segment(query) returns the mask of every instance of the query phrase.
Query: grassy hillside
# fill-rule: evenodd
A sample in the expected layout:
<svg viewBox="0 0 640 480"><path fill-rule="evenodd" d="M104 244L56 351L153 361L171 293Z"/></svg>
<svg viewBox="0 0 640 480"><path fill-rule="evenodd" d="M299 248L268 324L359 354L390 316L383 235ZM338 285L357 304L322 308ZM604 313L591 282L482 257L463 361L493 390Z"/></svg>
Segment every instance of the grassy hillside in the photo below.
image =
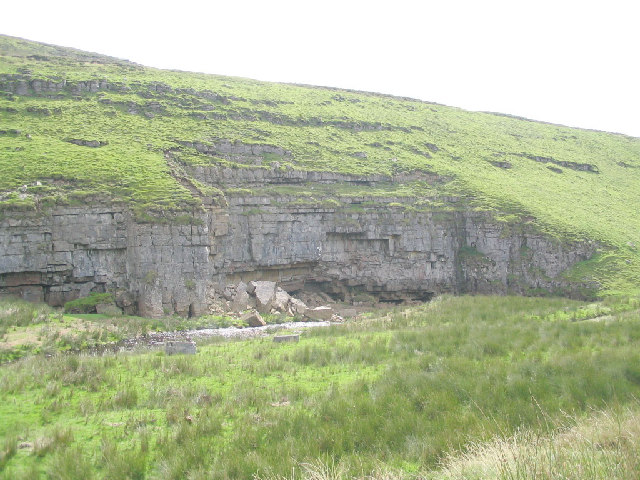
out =
<svg viewBox="0 0 640 480"><path fill-rule="evenodd" d="M269 168L277 162L279 167L360 174L416 172L435 172L448 180L433 187L417 181L390 185L386 191L407 194L427 207L440 195L456 194L474 208L491 211L502 221L515 224L525 221L558 238L595 240L603 246L600 256L570 272L577 278L595 278L603 284L603 293L627 293L640 290L640 213L640 139L622 135L576 129L487 113L471 112L435 104L377 94L263 82L239 78L152 69L109 57L0 36L0 84L27 82L24 94L0 93L0 210L46 209L52 205L97 201L127 202L142 218L178 215L202 206L197 190L184 187L166 157L183 166L217 164L243 168ZM196 151L183 142L211 143L221 140L282 147L288 155L264 154L258 165L249 166ZM56 92L36 91L29 82L35 80L66 82L65 88ZM78 145L69 140L93 141L98 148ZM99 86L93 89L78 87L93 79ZM110 88L100 87L105 80Z"/></svg>

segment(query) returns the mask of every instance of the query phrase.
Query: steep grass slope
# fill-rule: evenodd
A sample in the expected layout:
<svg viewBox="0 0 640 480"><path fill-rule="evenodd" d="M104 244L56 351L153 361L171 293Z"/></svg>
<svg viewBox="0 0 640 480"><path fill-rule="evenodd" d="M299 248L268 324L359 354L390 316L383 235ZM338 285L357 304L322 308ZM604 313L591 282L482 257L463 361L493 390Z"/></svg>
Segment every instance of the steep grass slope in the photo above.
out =
<svg viewBox="0 0 640 480"><path fill-rule="evenodd" d="M433 187L416 180L390 184L385 193L408 195L423 203L433 202L434 194L445 197L453 194L511 224L530 222L548 234L564 239L589 239L602 245L601 254L570 272L574 277L600 280L604 293L628 293L640 289L640 214L640 139L616 134L582 130L488 113L473 112L415 100L362 92L262 82L237 78L153 69L105 56L0 36L0 210L46 209L54 205L87 202L126 202L144 219L173 218L202 207L202 197L225 194L188 178L192 165L224 164L236 168L271 168L331 171L362 175L431 172L446 180ZM234 145L279 147L259 154L249 163L206 151L206 146L222 141Z"/></svg>

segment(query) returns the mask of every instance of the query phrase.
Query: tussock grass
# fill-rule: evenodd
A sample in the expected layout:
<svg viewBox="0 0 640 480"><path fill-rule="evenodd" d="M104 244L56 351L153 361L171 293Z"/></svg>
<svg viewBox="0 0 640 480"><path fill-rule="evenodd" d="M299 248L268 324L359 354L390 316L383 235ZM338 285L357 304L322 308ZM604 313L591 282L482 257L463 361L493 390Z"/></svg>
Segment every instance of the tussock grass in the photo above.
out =
<svg viewBox="0 0 640 480"><path fill-rule="evenodd" d="M517 431L512 435L486 443L472 443L464 455L449 457L445 460L442 472L426 476L433 480L476 480L490 479L511 480L515 479L530 480L554 479L629 480L637 478L640 471L640 409L636 403L625 409L593 412L586 417L573 417L548 421L540 431L525 429Z"/></svg>
<svg viewBox="0 0 640 480"><path fill-rule="evenodd" d="M0 472L12 457L16 454L17 450L17 440L15 436L9 435L4 438L4 440L0 452Z"/></svg>
<svg viewBox="0 0 640 480"><path fill-rule="evenodd" d="M7 328L17 326L25 326L47 322L56 311L45 304L29 302L18 299L8 298L0 301L0 333L5 333Z"/></svg>
<svg viewBox="0 0 640 480"><path fill-rule="evenodd" d="M73 434L70 429L61 427L60 425L56 425L51 431L36 439L33 446L33 455L40 457L44 456L69 444L73 441Z"/></svg>
<svg viewBox="0 0 640 480"><path fill-rule="evenodd" d="M557 441L596 411L612 412L622 426L630 423L640 392L640 315L637 309L608 302L610 321L574 321L572 312L592 311L588 304L562 299L503 297L442 297L429 304L328 328L305 332L298 344L276 344L267 339L221 342L200 346L197 356L165 356L161 351L100 356L62 355L47 358L34 356L0 367L0 440L38 442L48 446L5 457L4 478L16 478L34 471L51 476L56 468L68 469L68 478L87 473L98 478L422 478L428 473L447 475L465 455L474 458L497 445L544 445L543 439ZM82 463L73 467L64 462L82 450ZM513 460L513 472L526 468ZM624 444L622 437L604 445ZM514 459L532 457L524 450Z"/></svg>
<svg viewBox="0 0 640 480"><path fill-rule="evenodd" d="M538 429L518 429L514 434L483 443L473 442L465 446L465 453L449 455L442 460L442 465L439 469L412 473L403 472L383 466L377 468L369 474L349 475L344 465L338 464L332 460L318 460L314 462L301 464L288 475L255 475L254 480L340 480L344 479L377 480L551 480L559 479L574 480L637 480L640 469L640 407L636 404L620 410L594 411L583 417L567 417L560 419L550 419Z"/></svg>

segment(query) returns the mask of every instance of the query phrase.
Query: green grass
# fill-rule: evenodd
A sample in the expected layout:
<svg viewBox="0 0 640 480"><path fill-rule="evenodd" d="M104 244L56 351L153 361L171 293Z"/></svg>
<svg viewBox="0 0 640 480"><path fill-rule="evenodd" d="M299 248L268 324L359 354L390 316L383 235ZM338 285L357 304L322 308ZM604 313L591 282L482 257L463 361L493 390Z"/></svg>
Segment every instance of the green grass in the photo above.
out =
<svg viewBox="0 0 640 480"><path fill-rule="evenodd" d="M510 436L499 437L492 441L471 443L464 453L447 456L437 470L409 473L381 466L367 476L366 480L406 480L410 479L447 480L552 480L560 478L570 480L635 480L640 470L640 457L636 454L640 448L640 406L636 403L624 409L615 408L590 413L585 416L569 416L559 420L548 419L542 411L538 429L520 429ZM303 464L289 475L271 475L259 476L259 480L338 480L348 477L346 465L332 460L318 460Z"/></svg>
<svg viewBox="0 0 640 480"><path fill-rule="evenodd" d="M636 403L624 409L614 408L592 413L584 417L568 417L561 420L543 419L545 423L538 432L523 429L512 435L489 442L474 444L464 454L447 458L442 470L426 476L431 480L532 479L562 479L580 480L584 479L599 480L612 479L627 480L636 479L640 469L640 459L637 454L640 444L640 408Z"/></svg>
<svg viewBox="0 0 640 480"><path fill-rule="evenodd" d="M111 294L92 294L91 296L67 303L67 314L60 309L54 309L44 304L36 304L17 299L8 299L0 300L0 364L34 354L49 355L64 352L103 348L121 340L156 332L169 332L191 330L204 328L239 327L247 327L239 318L223 315L208 315L190 318L175 316L152 319L128 315L108 315L92 313L74 313L94 310L96 303L112 299ZM266 315L265 320L269 323L280 323L291 320L278 315Z"/></svg>
<svg viewBox="0 0 640 480"><path fill-rule="evenodd" d="M193 166L219 165L240 168L268 168L276 160L284 168L340 172L361 175L421 172L439 174L441 181L432 185L419 181L396 182L371 189L338 185L333 191L320 186L276 187L261 193L292 195L292 206L328 206L327 201L360 194L372 197L390 196L386 203L418 203L418 210L471 208L485 211L515 228L523 222L564 241L576 239L599 242L601 254L568 274L575 280L597 280L603 294L630 294L640 289L640 217L635 208L640 202L640 138L576 129L488 113L468 112L457 108L376 94L262 82L239 78L152 69L103 56L1 36L0 41L0 83L17 78L67 81L70 87L56 94L0 95L0 130L16 133L0 134L0 211L13 210L43 212L56 205L80 205L92 202L117 202L131 205L139 220L193 222L202 208L202 196L213 195L224 205L223 193L193 182ZM199 142L210 145L221 139L248 144L275 145L291 153L284 156L266 152L261 158L263 165L246 165L230 156L202 154L180 142ZM74 92L71 85L91 80L108 81L116 90ZM67 143L68 139L98 140L107 144L98 149ZM571 168L578 164L594 165L598 173ZM164 158L170 151L180 171ZM462 200L452 204L452 195Z"/></svg>
<svg viewBox="0 0 640 480"><path fill-rule="evenodd" d="M440 471L447 460L472 451L471 446L507 439L524 431L533 436L555 435L566 418L581 419L595 410L635 408L640 390L640 314L636 299L592 305L560 298L478 297L444 297L421 307L370 316L362 321L304 332L298 344L275 344L268 339L245 341L210 340L199 344L196 357L167 356L158 352L91 357L82 355L34 356L0 368L0 441L10 453L17 441L32 444L7 456L0 478L33 478L57 474L72 478L251 478L255 473L261 478L289 477L309 466L340 469L342 479L395 471L400 478Z"/></svg>
<svg viewBox="0 0 640 480"><path fill-rule="evenodd" d="M65 312L70 313L95 313L96 309L96 306L103 303L110 304L114 303L114 298L112 294L108 293L93 293L88 296L70 301L65 303L64 308Z"/></svg>
<svg viewBox="0 0 640 480"><path fill-rule="evenodd" d="M54 309L45 304L36 304L17 299L10 298L4 299L0 302L0 328L5 330L10 327L25 326L41 323L47 321L54 312Z"/></svg>

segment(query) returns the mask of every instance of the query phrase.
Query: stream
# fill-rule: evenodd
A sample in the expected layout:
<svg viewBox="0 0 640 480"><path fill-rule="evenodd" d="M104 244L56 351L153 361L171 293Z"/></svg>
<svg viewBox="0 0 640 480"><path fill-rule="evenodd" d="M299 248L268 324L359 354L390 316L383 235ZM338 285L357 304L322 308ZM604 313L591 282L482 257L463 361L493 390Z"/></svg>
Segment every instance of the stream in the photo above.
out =
<svg viewBox="0 0 640 480"><path fill-rule="evenodd" d="M202 338L219 337L230 339L247 339L270 336L279 331L288 331L295 333L311 328L328 327L334 323L327 321L311 321L307 322L290 322L278 324L274 324L258 327L239 328L235 327L217 328L210 328L191 330L167 332L156 332L145 335L122 340L114 344L101 346L92 348L92 354L99 354L105 352L129 351L141 348L163 347L166 342L175 341L181 342L190 341L197 341Z"/></svg>

